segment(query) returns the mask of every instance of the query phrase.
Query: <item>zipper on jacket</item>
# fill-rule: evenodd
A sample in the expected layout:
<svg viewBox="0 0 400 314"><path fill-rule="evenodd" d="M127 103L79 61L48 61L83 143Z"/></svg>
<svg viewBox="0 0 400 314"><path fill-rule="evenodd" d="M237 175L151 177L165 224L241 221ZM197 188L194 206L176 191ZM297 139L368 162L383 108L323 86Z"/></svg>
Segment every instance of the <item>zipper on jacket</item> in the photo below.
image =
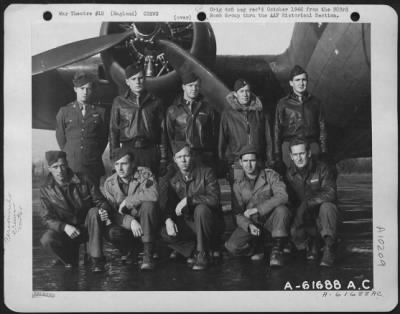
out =
<svg viewBox="0 0 400 314"><path fill-rule="evenodd" d="M186 196L185 196L187 199L189 190L189 185L191 181L190 181L188 176L187 176L185 177L184 178L185 185L186 191Z"/></svg>
<svg viewBox="0 0 400 314"><path fill-rule="evenodd" d="M143 100L141 103L140 101L140 97L137 97L138 110L137 131L137 135L139 135L139 130L140 120L142 120L142 123L146 132L147 133L149 133L149 128L147 119L143 110L144 109L143 105ZM145 98L141 99L144 100L144 99ZM149 134L145 134L147 135Z"/></svg>
<svg viewBox="0 0 400 314"><path fill-rule="evenodd" d="M248 144L251 144L251 138L250 129L250 125L248 120L248 116L249 112L247 110L246 114L245 118L246 117L247 134L248 138Z"/></svg>
<svg viewBox="0 0 400 314"><path fill-rule="evenodd" d="M189 139L189 143L190 145L194 145L194 141L195 125L194 115L192 111L193 110L190 110L191 114L192 124L192 132L191 137L193 138ZM193 104L192 105L193 107Z"/></svg>

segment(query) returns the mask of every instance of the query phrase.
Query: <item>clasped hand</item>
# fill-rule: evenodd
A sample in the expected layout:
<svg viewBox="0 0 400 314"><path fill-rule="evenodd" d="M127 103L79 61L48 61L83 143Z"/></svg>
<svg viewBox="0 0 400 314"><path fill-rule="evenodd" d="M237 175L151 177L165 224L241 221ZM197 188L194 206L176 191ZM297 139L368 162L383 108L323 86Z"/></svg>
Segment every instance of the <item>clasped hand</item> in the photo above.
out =
<svg viewBox="0 0 400 314"><path fill-rule="evenodd" d="M65 233L72 239L73 239L79 236L80 235L80 231L74 226L67 224L66 224L64 228Z"/></svg>

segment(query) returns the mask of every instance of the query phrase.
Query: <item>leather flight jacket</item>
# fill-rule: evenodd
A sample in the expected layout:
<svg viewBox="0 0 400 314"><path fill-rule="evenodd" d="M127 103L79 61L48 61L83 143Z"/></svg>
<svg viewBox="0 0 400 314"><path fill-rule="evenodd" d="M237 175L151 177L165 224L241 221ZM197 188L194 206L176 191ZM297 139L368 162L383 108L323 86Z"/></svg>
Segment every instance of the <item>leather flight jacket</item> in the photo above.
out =
<svg viewBox="0 0 400 314"><path fill-rule="evenodd" d="M187 197L187 205L183 210L183 214L186 216L190 216L193 212L196 206L200 204L204 204L217 213L221 210L220 203L220 187L216 176L214 172L211 168L206 168L194 167L187 178L184 178L181 172L178 169L176 173L170 180L168 186L168 197L166 213L166 218L171 218L176 217L175 210L176 206L180 200Z"/></svg>
<svg viewBox="0 0 400 314"><path fill-rule="evenodd" d="M295 206L299 206L301 202L306 201L309 207L313 207L326 202L336 203L337 199L337 189L335 176L330 167L326 164L311 158L304 169L299 169L292 163L286 173L286 180L291 204Z"/></svg>
<svg viewBox="0 0 400 314"><path fill-rule="evenodd" d="M191 147L191 148L199 151L216 152L218 133L218 125L215 112L207 102L201 97L198 98L189 105L182 95L179 95L168 109L166 116L166 127L170 145L172 149L176 142L187 142Z"/></svg>
<svg viewBox="0 0 400 314"><path fill-rule="evenodd" d="M136 148L145 148L160 144L161 158L166 157L165 145L166 141L164 111L161 99L147 93L142 95L138 100L132 92L128 90L123 96L117 96L114 100L111 112L110 131L110 155L112 156L113 150L119 147L122 142L124 144L129 143Z"/></svg>
<svg viewBox="0 0 400 314"><path fill-rule="evenodd" d="M41 213L43 221L47 228L60 232L63 232L66 224L77 226L84 225L85 219L88 212L92 207L102 208L108 211L112 209L100 191L98 187L93 184L86 176L73 173L69 168L68 175L71 179L67 184L66 190L58 185L50 173L45 183L40 189Z"/></svg>
<svg viewBox="0 0 400 314"><path fill-rule="evenodd" d="M310 142L317 142L320 146L321 153L327 153L327 134L324 114L323 109L318 99L308 93L305 94L301 100L293 92L279 101L276 109L274 131L274 145L276 157L281 159L282 150L281 146L283 142L288 141L296 137L301 137L305 138Z"/></svg>

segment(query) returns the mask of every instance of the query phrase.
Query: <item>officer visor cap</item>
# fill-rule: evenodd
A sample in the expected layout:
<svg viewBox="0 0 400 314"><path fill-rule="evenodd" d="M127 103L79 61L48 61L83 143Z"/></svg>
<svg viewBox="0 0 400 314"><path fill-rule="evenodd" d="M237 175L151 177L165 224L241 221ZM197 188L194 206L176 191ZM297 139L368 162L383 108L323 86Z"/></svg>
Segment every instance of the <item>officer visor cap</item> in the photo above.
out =
<svg viewBox="0 0 400 314"><path fill-rule="evenodd" d="M79 72L76 72L73 78L73 83L74 87L80 87L88 83L92 83L95 82L95 78L93 75L86 73L82 71L77 71Z"/></svg>
<svg viewBox="0 0 400 314"><path fill-rule="evenodd" d="M66 153L62 151L47 151L46 153L45 151L45 156L48 166L50 166L56 162L60 159L62 159L66 160Z"/></svg>

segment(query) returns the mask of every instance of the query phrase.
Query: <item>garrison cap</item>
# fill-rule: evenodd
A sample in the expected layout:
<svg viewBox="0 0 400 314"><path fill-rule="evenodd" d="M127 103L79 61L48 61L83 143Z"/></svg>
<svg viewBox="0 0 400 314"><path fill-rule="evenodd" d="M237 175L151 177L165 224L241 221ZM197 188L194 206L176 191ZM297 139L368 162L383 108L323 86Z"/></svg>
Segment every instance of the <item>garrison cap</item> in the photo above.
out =
<svg viewBox="0 0 400 314"><path fill-rule="evenodd" d="M290 72L290 80L291 80L296 76L304 73L307 74L307 73L301 66L297 65L295 65Z"/></svg>
<svg viewBox="0 0 400 314"><path fill-rule="evenodd" d="M187 143L183 141L179 141L175 142L172 148L173 152L174 155L179 152L185 147L188 147L190 150L190 145Z"/></svg>
<svg viewBox="0 0 400 314"><path fill-rule="evenodd" d="M200 79L195 73L191 72L184 72L182 76L182 84L184 85L195 82L196 81Z"/></svg>
<svg viewBox="0 0 400 314"><path fill-rule="evenodd" d="M129 155L132 162L134 159L134 154L132 150L129 147L125 146L124 147L118 148L113 151L112 158L112 162L114 162L114 163L121 159L123 157L127 155Z"/></svg>
<svg viewBox="0 0 400 314"><path fill-rule="evenodd" d="M62 151L47 151L46 153L45 151L45 156L48 166L50 166L56 162L59 160L57 159L62 159L66 160L66 153Z"/></svg>
<svg viewBox="0 0 400 314"><path fill-rule="evenodd" d="M83 71L77 71L74 76L73 79L73 83L74 87L80 87L88 83L92 83L95 81L95 77L93 75L86 73Z"/></svg>
<svg viewBox="0 0 400 314"><path fill-rule="evenodd" d="M125 75L126 79L128 79L133 76L140 72L142 72L144 71L142 67L138 64L132 64L125 68Z"/></svg>
<svg viewBox="0 0 400 314"><path fill-rule="evenodd" d="M236 92L240 89L247 85L250 85L250 83L244 79L242 78L240 78L236 80L234 84L234 88L233 86L235 92Z"/></svg>
<svg viewBox="0 0 400 314"><path fill-rule="evenodd" d="M240 150L239 155L240 159L243 155L248 154L254 154L258 155L258 150L255 145L251 144L247 144Z"/></svg>

